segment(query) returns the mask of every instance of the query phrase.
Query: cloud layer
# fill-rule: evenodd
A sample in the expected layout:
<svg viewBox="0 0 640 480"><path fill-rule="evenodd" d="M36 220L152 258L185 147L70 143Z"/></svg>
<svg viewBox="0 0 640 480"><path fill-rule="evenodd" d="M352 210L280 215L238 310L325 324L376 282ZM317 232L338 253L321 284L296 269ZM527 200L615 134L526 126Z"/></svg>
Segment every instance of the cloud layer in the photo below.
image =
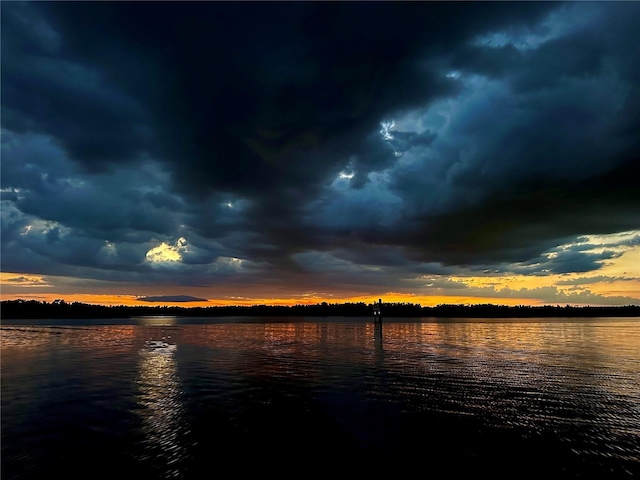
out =
<svg viewBox="0 0 640 480"><path fill-rule="evenodd" d="M630 242L615 249L588 250L582 236L640 230L640 191L637 187L640 157L640 36L637 29L640 3L477 2L394 3L60 2L4 2L2 7L2 270L18 273L56 275L141 284L214 286L224 284L293 286L316 290L327 284L368 291L399 290L426 274L493 273L539 275L595 272L633 246Z"/></svg>

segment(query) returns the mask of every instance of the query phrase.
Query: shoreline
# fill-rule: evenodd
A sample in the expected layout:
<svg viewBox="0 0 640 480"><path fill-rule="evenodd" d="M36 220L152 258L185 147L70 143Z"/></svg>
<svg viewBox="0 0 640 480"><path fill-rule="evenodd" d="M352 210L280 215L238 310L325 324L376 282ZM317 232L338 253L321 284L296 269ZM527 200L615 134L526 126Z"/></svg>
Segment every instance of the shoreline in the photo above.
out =
<svg viewBox="0 0 640 480"><path fill-rule="evenodd" d="M63 301L49 303L32 300L10 300L1 302L0 319L31 319L82 318L86 319L115 318L127 318L145 316L209 317L252 316L296 317L300 316L315 317L374 317L374 304L358 303L279 306L260 305L248 306L221 306L199 307L164 306L108 306L79 303L67 303ZM446 318L464 317L469 318L506 318L559 317L567 318L612 317L640 317L640 305L614 306L573 306L569 305L513 306L487 304L479 305L464 305L446 304L433 307L407 303L382 303L382 318L396 317L415 318L423 317Z"/></svg>

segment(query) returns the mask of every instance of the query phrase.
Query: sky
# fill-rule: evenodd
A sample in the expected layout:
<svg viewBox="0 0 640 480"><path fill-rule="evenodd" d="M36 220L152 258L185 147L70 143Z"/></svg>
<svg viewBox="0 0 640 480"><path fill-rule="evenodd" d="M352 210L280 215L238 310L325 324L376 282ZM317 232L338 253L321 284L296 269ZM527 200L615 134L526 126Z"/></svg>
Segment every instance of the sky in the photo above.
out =
<svg viewBox="0 0 640 480"><path fill-rule="evenodd" d="M265 304L299 304L388 301L425 304L582 305L640 305L640 47L640 2L26 2L1 1L1 299L63 300L102 304L203 306Z"/></svg>

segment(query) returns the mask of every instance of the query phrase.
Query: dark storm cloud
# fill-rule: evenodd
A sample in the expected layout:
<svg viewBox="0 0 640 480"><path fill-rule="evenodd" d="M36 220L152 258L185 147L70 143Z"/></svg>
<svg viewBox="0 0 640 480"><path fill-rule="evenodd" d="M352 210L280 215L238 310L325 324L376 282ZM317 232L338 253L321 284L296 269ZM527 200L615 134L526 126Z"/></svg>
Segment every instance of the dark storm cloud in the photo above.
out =
<svg viewBox="0 0 640 480"><path fill-rule="evenodd" d="M148 302L205 302L209 301L206 299L185 295L163 295L161 296L146 296L138 297L138 300Z"/></svg>
<svg viewBox="0 0 640 480"><path fill-rule="evenodd" d="M134 169L126 169L99 176L82 175L75 171L60 148L44 136L21 135L4 132L3 141L8 148L4 149L1 185L11 185L13 203L22 213L62 224L66 227L83 229L92 235L111 241L124 240L131 236L139 238L140 232L146 232L147 240L155 234L166 234L175 230L178 215L184 212L185 207L181 199L161 190L166 182L161 173L150 166Z"/></svg>
<svg viewBox="0 0 640 480"><path fill-rule="evenodd" d="M145 134L142 109L135 101L124 95L94 66L83 62L68 54L65 48L66 40L50 23L50 19L36 7L18 1L2 8L2 88L3 127L19 132L33 132L50 134L61 144L72 158L86 160L84 165L92 169L101 169L104 162L127 162L138 156L145 144Z"/></svg>
<svg viewBox="0 0 640 480"><path fill-rule="evenodd" d="M531 259L561 243L570 240L577 232L606 233L638 229L640 196L636 180L640 174L639 162L634 159L610 171L584 180L567 179L554 185L543 179L537 184L531 185L524 182L514 191L500 191L488 196L481 202L448 212L423 217L423 221L416 222L414 230L401 240L401 244L408 245L418 258L425 260L438 260L446 264L484 264L502 261L519 262Z"/></svg>
<svg viewBox="0 0 640 480"><path fill-rule="evenodd" d="M530 260L513 269L514 273L521 273L539 275L557 274L590 272L600 268L609 260L620 257L623 253L605 250L599 253L591 253L571 251L564 251L554 252L554 255Z"/></svg>
<svg viewBox="0 0 640 480"><path fill-rule="evenodd" d="M483 263L501 260L520 261L534 257L565 237L583 232L607 233L638 228L640 198L634 178L638 178L640 144L638 135L629 129L640 117L636 108L640 95L638 80L638 50L631 46L640 39L634 24L639 12L638 4L626 5L596 4L582 7L570 6L568 11L582 26L543 43L537 48L519 50L511 43L505 45L464 47L465 56L457 57L452 67L461 69L460 80L467 85L454 107L445 112L450 115L448 129L436 139L429 154L392 172L392 187L412 212L413 226L408 237L401 236L400 243L408 242L418 257L427 260L439 259L447 263ZM428 111L424 123L434 122ZM469 54L470 48L481 55ZM624 43L632 37L637 41Z"/></svg>
<svg viewBox="0 0 640 480"><path fill-rule="evenodd" d="M322 3L168 2L3 2L2 7L2 54L3 202L3 254L11 253L16 272L38 263L86 266L114 279L124 272L197 283L236 271L229 258L241 258L249 271L280 267L296 272L327 270L370 276L369 264L410 272L441 273L450 266L533 261L559 244L586 233L607 233L638 228L638 167L640 114L637 3L473 2ZM163 243L171 250L183 236L189 246L180 251L181 263L149 263L144 254ZM576 256L573 263L551 266L558 272L568 268L598 269L603 259ZM24 229L41 220L37 238Z"/></svg>
<svg viewBox="0 0 640 480"><path fill-rule="evenodd" d="M485 28L512 20L525 22L550 7L530 5L516 9L500 5L462 7L445 3L433 6L380 4L305 4L161 3L105 3L4 5L3 32L11 41L3 43L3 67L8 128L28 128L50 133L66 147L72 158L93 169L109 161L130 161L141 150L152 148L136 124L151 128L163 149L164 160L173 164L178 181L188 184L191 191L210 191L221 187L243 192L276 188L289 179L309 181L332 172L331 162L301 166L309 152L321 147L335 156L334 162L344 162L340 155L351 154L386 114L426 101L451 89L449 85L420 64L426 51L452 47Z"/></svg>

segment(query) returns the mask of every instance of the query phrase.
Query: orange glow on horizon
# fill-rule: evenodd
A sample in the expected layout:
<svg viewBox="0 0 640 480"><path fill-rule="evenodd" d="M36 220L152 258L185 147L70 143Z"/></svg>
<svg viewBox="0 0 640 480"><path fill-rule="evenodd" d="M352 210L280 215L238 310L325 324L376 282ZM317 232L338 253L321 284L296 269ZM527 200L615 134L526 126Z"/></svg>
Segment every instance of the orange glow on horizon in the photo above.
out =
<svg viewBox="0 0 640 480"><path fill-rule="evenodd" d="M59 299L63 300L68 303L76 302L95 305L116 306L175 306L187 308L192 307L239 306L267 305L272 306L316 305L325 302L329 304L360 303L370 304L382 299L383 303L406 303L419 304L423 306L435 306L443 304L464 304L471 305L484 304L507 305L542 305L544 303L529 299L505 299L457 296L421 296L396 293L338 298L307 297L299 298L257 298L209 299L209 301L177 302L168 301L164 302L152 302L144 301L135 296L123 295L89 294L74 294L70 295L50 294L22 294L2 295L2 300L33 300L50 303Z"/></svg>
<svg viewBox="0 0 640 480"><path fill-rule="evenodd" d="M0 272L1 300L32 300L50 302L60 299L68 303L80 303L110 306L172 306L185 307L242 306L264 305L271 306L315 305L325 302L332 304L357 303L371 304L381 299L386 303L409 303L424 306L435 306L444 304L469 305L487 304L512 306L573 305L611 305L609 297L617 297L626 304L640 304L640 284L636 267L630 264L629 260L637 261L632 254L624 264L625 270L621 270L621 264L606 266L597 275L573 274L538 276L519 275L499 276L437 276L406 279L415 287L414 293L403 291L361 291L351 286L321 286L322 290L305 290L305 276L295 277L291 288L281 284L227 284L194 287L184 286L125 284L103 281L89 281L79 278L5 272ZM201 298L207 301L171 301L177 296ZM159 297L159 301L144 301L144 297ZM634 254L640 254L640 248L634 248Z"/></svg>

